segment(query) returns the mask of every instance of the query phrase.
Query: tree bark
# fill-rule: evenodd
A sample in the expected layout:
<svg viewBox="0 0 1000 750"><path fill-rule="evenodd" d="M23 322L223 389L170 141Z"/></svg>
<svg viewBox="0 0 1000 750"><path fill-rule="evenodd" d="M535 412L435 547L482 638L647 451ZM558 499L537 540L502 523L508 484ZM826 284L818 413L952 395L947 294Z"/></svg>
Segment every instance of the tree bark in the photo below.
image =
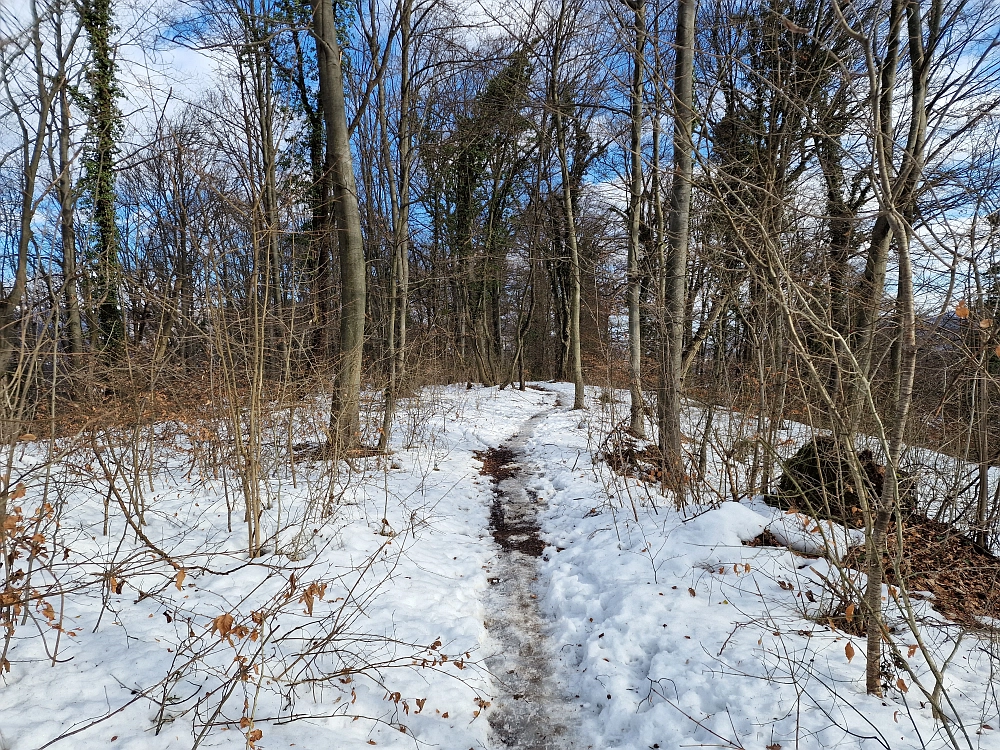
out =
<svg viewBox="0 0 1000 750"><path fill-rule="evenodd" d="M900 509L899 471L906 426L912 402L917 350L912 260L910 254L917 187L922 176L927 127L926 105L930 68L930 51L934 48L938 29L930 28L930 41L925 49L923 34L923 19L919 2L906 3L907 39L911 77L910 94L910 123L906 146L898 176L893 180L892 161L883 138L881 148L876 148L878 171L884 214L897 241L899 261L896 310L899 331L898 356L894 363L895 386L895 404L887 440L887 461L882 494L877 503L869 550L868 580L865 596L868 619L866 687L869 693L881 696L881 647L882 633L881 590L884 574L880 555L890 517ZM891 122L882 122L883 132L891 133ZM940 17L938 13L931 13L931 18Z"/></svg>
<svg viewBox="0 0 1000 750"><path fill-rule="evenodd" d="M360 216L347 121L340 48L332 6L328 3L312 0L315 39L317 44L320 94L326 127L326 167L332 178L334 206L332 214L336 216L341 282L340 323L340 348L331 409L330 438L338 448L352 448L360 442L360 423L359 417L366 299L366 266Z"/></svg>
<svg viewBox="0 0 1000 750"><path fill-rule="evenodd" d="M680 425L683 343L686 302L686 279L693 173L693 61L696 0L678 0L676 32L674 80L674 172L668 216L668 250L661 281L664 287L663 324L660 333L660 357L657 411L663 481L681 497L684 483L683 450Z"/></svg>
<svg viewBox="0 0 1000 750"><path fill-rule="evenodd" d="M646 437L643 398L641 363L642 359L641 320L640 308L642 277L639 266L640 246L640 208L643 190L643 175L641 142L643 119L643 84L646 35L645 0L632 0L628 3L634 10L633 26L632 75L630 94L630 121L631 125L629 201L627 214L629 243L628 250L628 310L630 389L630 433L641 440Z"/></svg>
<svg viewBox="0 0 1000 750"><path fill-rule="evenodd" d="M116 103L119 95L116 78L116 65L111 38L114 29L112 0L90 0L83 5L82 18L91 49L91 59L86 76L90 91L88 103L90 126L94 134L95 145L86 163L86 181L93 205L93 216L96 229L96 249L97 316L102 347L111 353L124 344L124 319L119 300L121 269L119 254L119 234L117 225L114 162L117 151L117 139L120 126L120 115Z"/></svg>
<svg viewBox="0 0 1000 750"><path fill-rule="evenodd" d="M397 186L392 167L384 109L380 114L383 124L383 147L389 178L389 186L392 211L393 241L390 276L390 306L387 337L389 364L389 381L386 389L383 422L378 448L384 452L388 446L400 381L405 377L405 359L409 263L409 193L411 170L410 102L411 98L409 69L410 60L412 0L401 0L400 15L400 96L398 130L399 181Z"/></svg>

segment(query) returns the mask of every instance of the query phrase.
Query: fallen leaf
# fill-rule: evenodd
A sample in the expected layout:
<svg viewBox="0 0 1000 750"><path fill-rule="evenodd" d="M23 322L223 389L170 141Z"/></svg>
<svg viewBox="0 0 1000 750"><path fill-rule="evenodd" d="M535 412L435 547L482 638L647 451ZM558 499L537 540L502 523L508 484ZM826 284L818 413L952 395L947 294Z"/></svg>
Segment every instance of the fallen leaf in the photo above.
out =
<svg viewBox="0 0 1000 750"><path fill-rule="evenodd" d="M848 642L845 647L845 654L849 664L853 659L855 655L855 650L851 642Z"/></svg>
<svg viewBox="0 0 1000 750"><path fill-rule="evenodd" d="M691 597L695 597L696 596L696 592L692 587L691 589L689 586L688 591Z"/></svg>
<svg viewBox="0 0 1000 750"><path fill-rule="evenodd" d="M907 657L912 658L916 652L918 648L918 644L909 644L907 651Z"/></svg>

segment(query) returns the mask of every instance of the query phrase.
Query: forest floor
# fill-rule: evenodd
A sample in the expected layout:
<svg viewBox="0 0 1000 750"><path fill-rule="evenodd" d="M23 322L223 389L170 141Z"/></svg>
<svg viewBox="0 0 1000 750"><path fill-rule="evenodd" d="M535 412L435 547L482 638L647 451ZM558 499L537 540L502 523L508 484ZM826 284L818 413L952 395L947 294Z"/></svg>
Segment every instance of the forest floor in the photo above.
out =
<svg viewBox="0 0 1000 750"><path fill-rule="evenodd" d="M360 750L367 747L518 750L714 747L756 749L1000 747L1000 714L995 677L1000 648L989 622L955 624L933 609L934 593L911 603L920 644L905 626L906 613L887 586L884 592L896 655L887 659L885 697L868 696L864 689L864 644L842 617L863 575L841 572L836 563L863 539L859 531L769 507L758 498L730 498L744 460L720 444L707 458L705 504L679 508L652 483L620 476L600 458L601 447L628 407L619 398L588 391L588 410L571 411L572 386L545 383L521 391L457 386L427 389L403 405L392 456L353 460L335 477L324 461L282 462L282 440L315 440L323 414L276 413L262 480L267 499L265 555L248 560L238 482L213 462L206 425L165 423L127 450L66 440L55 457L44 443L19 444L10 481L24 483L23 514L41 537L32 603L18 617L0 684L0 750L67 748L287 748ZM928 658L944 669L945 721L935 720L928 698L935 686ZM786 423L777 438L791 452L804 434L801 424ZM143 540L119 509L143 508ZM691 406L684 434L697 436L702 413ZM715 425L720 435L743 417L731 412Z"/></svg>

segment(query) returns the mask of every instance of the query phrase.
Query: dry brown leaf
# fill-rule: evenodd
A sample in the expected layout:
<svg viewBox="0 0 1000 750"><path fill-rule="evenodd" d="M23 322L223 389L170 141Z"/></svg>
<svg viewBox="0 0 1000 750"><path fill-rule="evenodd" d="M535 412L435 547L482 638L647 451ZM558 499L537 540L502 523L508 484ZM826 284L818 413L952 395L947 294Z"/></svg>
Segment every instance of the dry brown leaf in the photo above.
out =
<svg viewBox="0 0 1000 750"><path fill-rule="evenodd" d="M14 492L10 496L10 500L17 500L25 497L26 493L26 486L22 483L18 483L15 487Z"/></svg>
<svg viewBox="0 0 1000 750"><path fill-rule="evenodd" d="M696 595L696 591L692 588L688 588L688 591L691 597L695 597Z"/></svg>
<svg viewBox="0 0 1000 750"><path fill-rule="evenodd" d="M186 571L182 568L177 571L175 578L175 586L178 591L182 591L183 582L186 576Z"/></svg>
<svg viewBox="0 0 1000 750"><path fill-rule="evenodd" d="M227 638L233 629L234 622L234 618L232 614L226 613L227 614L220 615L213 620L210 632L217 633L223 638Z"/></svg>
<svg viewBox="0 0 1000 750"><path fill-rule="evenodd" d="M980 328L987 329L991 327L993 323L993 319L984 319L979 322Z"/></svg>
<svg viewBox="0 0 1000 750"><path fill-rule="evenodd" d="M855 650L851 642L848 642L845 647L845 654L849 664L853 659L855 655Z"/></svg>
<svg viewBox="0 0 1000 750"><path fill-rule="evenodd" d="M845 612L845 617L848 623L852 623L855 610L855 603L851 603L846 606Z"/></svg>
<svg viewBox="0 0 1000 750"><path fill-rule="evenodd" d="M912 658L916 652L918 648L918 644L909 644L907 651L907 657Z"/></svg>
<svg viewBox="0 0 1000 750"><path fill-rule="evenodd" d="M961 300L956 307L955 313L958 318L963 319L968 319L970 312L969 308L964 300Z"/></svg>
<svg viewBox="0 0 1000 750"><path fill-rule="evenodd" d="M898 678L896 682L896 686L904 693L908 692L908 687L902 678Z"/></svg>

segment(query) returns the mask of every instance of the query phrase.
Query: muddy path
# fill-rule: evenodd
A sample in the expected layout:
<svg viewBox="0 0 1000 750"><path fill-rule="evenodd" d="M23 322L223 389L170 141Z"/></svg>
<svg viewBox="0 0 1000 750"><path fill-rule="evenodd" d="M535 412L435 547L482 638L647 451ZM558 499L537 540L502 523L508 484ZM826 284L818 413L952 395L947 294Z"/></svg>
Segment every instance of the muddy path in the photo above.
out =
<svg viewBox="0 0 1000 750"><path fill-rule="evenodd" d="M476 454L483 463L482 473L493 477L494 497L490 512L490 527L499 554L489 573L490 586L485 600L488 630L499 647L498 653L486 661L495 682L496 704L489 718L493 747L523 750L564 750L589 747L577 737L578 720L573 696L567 694L560 676L566 668L552 647L538 602L540 597L538 560L546 546L539 536L538 516L545 502L526 489L524 483L529 472L523 451L535 425L551 412L543 411L529 419L517 434L505 444Z"/></svg>

